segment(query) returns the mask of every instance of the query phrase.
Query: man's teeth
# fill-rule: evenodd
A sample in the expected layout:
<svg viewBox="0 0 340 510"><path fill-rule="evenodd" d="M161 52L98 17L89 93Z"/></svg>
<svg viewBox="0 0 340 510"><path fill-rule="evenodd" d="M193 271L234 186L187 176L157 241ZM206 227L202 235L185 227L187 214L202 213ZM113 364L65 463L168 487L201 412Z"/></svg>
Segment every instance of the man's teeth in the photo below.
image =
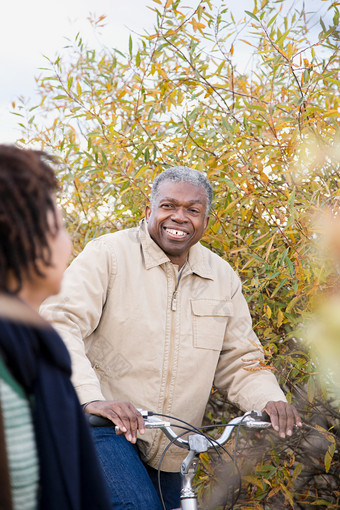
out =
<svg viewBox="0 0 340 510"><path fill-rule="evenodd" d="M178 230L171 229L167 228L166 231L171 234L174 235L182 237L183 237L187 234L185 232Z"/></svg>

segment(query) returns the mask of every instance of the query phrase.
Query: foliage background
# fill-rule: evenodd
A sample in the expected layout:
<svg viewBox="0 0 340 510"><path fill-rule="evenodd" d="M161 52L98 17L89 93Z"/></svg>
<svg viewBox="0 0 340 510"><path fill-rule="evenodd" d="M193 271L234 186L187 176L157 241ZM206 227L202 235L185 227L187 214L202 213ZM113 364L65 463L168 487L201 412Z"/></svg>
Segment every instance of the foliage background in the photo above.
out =
<svg viewBox="0 0 340 510"><path fill-rule="evenodd" d="M214 207L203 243L230 262L240 275L253 318L255 329L265 348L268 363L276 373L290 400L298 405L306 424L303 430L284 443L271 434L243 444L246 458L254 458L250 469L244 461L243 489L236 508L276 509L281 508L340 508L339 415L339 390L332 383L332 370L337 371L337 364L319 376L318 356L311 358L308 345L301 343L302 327L307 321L312 329L319 298L338 294L336 260L328 250L320 251L322 229L314 218L328 209L332 218L337 215L340 195L339 183L339 2L323 0L328 9L327 17L311 30L309 9L284 0L255 2L239 21L226 1L198 0L196 9L186 8L183 0L152 0L155 24L153 33L142 36L134 48L131 37L127 56L108 47L97 52L86 45L79 34L63 56L47 63L47 67L37 81L39 104L26 104L23 99L13 106L23 128L20 145L38 145L59 158L60 199L77 254L89 240L101 234L134 225L141 219L153 178L168 166L184 164L206 173L215 190ZM244 71L237 56L241 41L247 45L251 70ZM199 484L203 492L212 473L211 463L203 460ZM219 397L214 395L211 409L221 412ZM105 15L90 21L100 31ZM326 329L333 319L325 318L319 318ZM327 353L327 333L323 332L323 344Z"/></svg>

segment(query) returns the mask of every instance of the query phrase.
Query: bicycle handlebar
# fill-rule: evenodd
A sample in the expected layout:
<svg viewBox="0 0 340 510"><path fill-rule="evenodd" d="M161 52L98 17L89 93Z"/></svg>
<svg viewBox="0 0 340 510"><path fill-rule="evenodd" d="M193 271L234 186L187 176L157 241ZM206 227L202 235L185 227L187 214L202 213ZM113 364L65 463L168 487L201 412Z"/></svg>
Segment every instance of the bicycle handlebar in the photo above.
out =
<svg viewBox="0 0 340 510"><path fill-rule="evenodd" d="M271 427L270 419L267 413L262 413L259 411L252 410L239 417L234 418L226 425L224 431L218 439L206 438L205 434L200 435L199 433L189 436L188 440L183 439L176 434L172 428L178 426L173 424L172 427L169 421L165 421L159 418L148 411L139 410L145 421L145 426L147 429L158 428L164 432L170 441L182 448L193 450L199 453L209 449L224 445L230 437L235 427L239 426L243 426L254 429L262 429ZM91 414L86 414L87 418L90 425L95 427L102 426L114 426L113 422L107 418ZM120 429L115 426L116 432Z"/></svg>

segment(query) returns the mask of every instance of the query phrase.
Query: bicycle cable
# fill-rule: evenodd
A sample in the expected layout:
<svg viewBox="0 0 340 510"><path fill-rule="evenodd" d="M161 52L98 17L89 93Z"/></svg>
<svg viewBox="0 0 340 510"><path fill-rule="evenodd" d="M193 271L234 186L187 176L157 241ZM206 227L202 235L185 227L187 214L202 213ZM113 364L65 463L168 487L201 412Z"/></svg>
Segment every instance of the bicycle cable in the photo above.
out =
<svg viewBox="0 0 340 510"><path fill-rule="evenodd" d="M183 431L183 432L171 440L170 440L168 444L163 451L158 464L157 476L158 478L158 485L161 503L163 508L163 510L167 510L165 504L162 492L161 483L161 466L164 459L165 455L168 450L175 442L178 438L180 438L186 434L191 431L194 431L194 429L185 428L187 429Z"/></svg>
<svg viewBox="0 0 340 510"><path fill-rule="evenodd" d="M161 470L161 466L167 451L175 442L179 438L180 438L189 432L195 432L203 436L208 440L221 460L221 453L218 451L220 447L230 458L233 462L234 469L237 473L238 479L238 486L236 494L232 500L231 506L229 506L227 510L233 510L234 507L239 497L241 489L241 473L236 461L236 450L239 436L239 432L242 421L237 427L237 433L235 446L233 455L222 445L216 444L216 441L203 432L202 429L214 428L231 426L235 427L234 425L228 424L210 425L197 428L184 420L178 418L170 415L159 413L150 413L150 417L152 415L170 419L185 424L187 427L172 424L169 426L185 429L181 434L177 435L174 439L170 440L162 453L158 466L158 485L161 503L164 510L166 509L162 492L160 478Z"/></svg>
<svg viewBox="0 0 340 510"><path fill-rule="evenodd" d="M188 427L189 427L191 431L196 431L194 432L200 433L200 429L186 421L179 418L175 417L174 416L160 413L156 413L152 412L151 411L150 416L159 416L173 420L177 420L176 421L184 424ZM178 426L176 425L172 425L176 427Z"/></svg>
<svg viewBox="0 0 340 510"><path fill-rule="evenodd" d="M203 436L208 440L211 445L215 450L215 451L221 458L221 455L217 449L222 448L229 456L232 461L232 456L222 445L216 444L216 441L212 438L205 434L202 429L206 427L196 427L186 421L173 416L159 413L151 413L155 416L160 416L175 420L184 424L187 425L187 432L191 431ZM172 427L184 429L186 427L176 424L172 424L171 423ZM184 433L176 437L176 439L185 435L185 431ZM225 426L233 426L229 424L225 424ZM217 428L215 425L213 428ZM171 445L172 443L175 441L171 441Z"/></svg>

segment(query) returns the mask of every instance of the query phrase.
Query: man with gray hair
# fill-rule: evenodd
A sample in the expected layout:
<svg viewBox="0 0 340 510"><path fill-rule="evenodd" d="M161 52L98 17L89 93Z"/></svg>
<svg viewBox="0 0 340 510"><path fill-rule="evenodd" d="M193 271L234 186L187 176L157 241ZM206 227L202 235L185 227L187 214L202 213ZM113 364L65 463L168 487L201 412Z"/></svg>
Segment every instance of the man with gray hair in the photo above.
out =
<svg viewBox="0 0 340 510"><path fill-rule="evenodd" d="M202 173L187 167L175 167L162 172L153 183L150 205L146 206L145 217L139 227L105 235L89 243L66 271L61 294L45 302L41 312L60 333L69 349L73 366L73 382L86 412L106 417L119 427L122 434L116 434L111 426L92 429L97 449L108 483L114 509L161 510L157 479L157 468L168 441L159 430L145 432L143 419L137 408L177 417L199 427L213 385L243 410L264 409L270 416L274 428L282 437L292 434L294 424L302 425L295 407L288 404L273 374L268 370L255 370L264 354L253 329L248 307L242 293L240 280L227 262L199 243L208 224L212 195L210 183ZM170 447L161 463L161 487L167 510L179 506L180 481L179 468L183 455L181 449Z"/></svg>
<svg viewBox="0 0 340 510"><path fill-rule="evenodd" d="M166 181L175 182L186 182L195 186L205 189L207 202L206 216L208 216L211 207L213 196L213 191L210 183L204 174L185 166L178 166L176 167L172 167L158 175L153 182L150 199L151 208L155 206L155 202L161 183Z"/></svg>

